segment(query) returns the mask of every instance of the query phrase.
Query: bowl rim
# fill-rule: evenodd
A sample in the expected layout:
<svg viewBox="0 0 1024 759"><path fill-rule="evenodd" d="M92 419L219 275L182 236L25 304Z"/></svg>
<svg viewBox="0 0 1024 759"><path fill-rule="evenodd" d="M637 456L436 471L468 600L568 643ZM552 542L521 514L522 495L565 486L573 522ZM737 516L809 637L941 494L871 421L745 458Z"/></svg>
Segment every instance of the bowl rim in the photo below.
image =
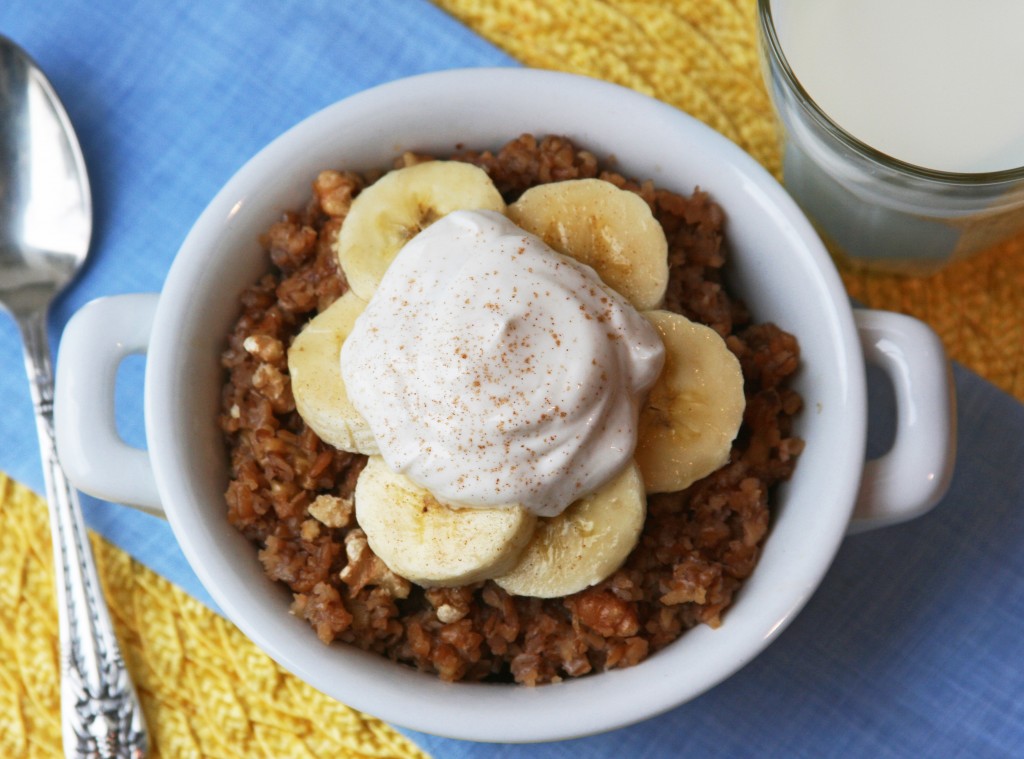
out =
<svg viewBox="0 0 1024 759"><path fill-rule="evenodd" d="M348 705L404 727L453 738L495 742L531 742L568 739L607 731L649 718L692 699L736 672L778 637L819 585L846 531L860 477L866 431L866 389L856 361L863 361L843 285L819 237L779 183L755 160L727 138L678 109L625 87L574 74L519 68L473 68L429 73L390 82L356 93L304 119L263 148L230 179L201 214L176 255L158 303L146 373L144 401L148 442L158 488L168 506L168 519L190 565L227 617L279 664L318 689ZM178 442L181 427L163 422L180 416L167 385L186 349L176 328L196 302L191 288L203 272L211 241L235 223L238 211L259 181L278 172L293 150L331 125L363 117L429 91L490 93L511 87L537 94L570 91L579 97L614 103L633 118L658 120L680 137L698 139L759 202L775 210L787 234L802 242L798 255L823 300L835 304L824 327L850 363L842 393L846 405L840 413L849 447L832 478L837 505L815 523L814 545L805 545L795 574L784 591L764 612L756 633L746 633L737 646L734 634L697 627L638 666L539 687L440 682L436 677L401 668L401 672L382 669L383 658L345 646L321 649L303 620L274 618L265 608L268 590L248 588L238 569L216 550L225 530L238 533L226 523L212 535L195 529L203 507L189 483L176 473L189 470L189 459ZM680 641L710 652L700 677L681 680L674 668ZM309 651L287 643L296 637L299 623ZM351 649L330 655L331 666L324 666L322 650ZM595 701L594 694L626 696Z"/></svg>

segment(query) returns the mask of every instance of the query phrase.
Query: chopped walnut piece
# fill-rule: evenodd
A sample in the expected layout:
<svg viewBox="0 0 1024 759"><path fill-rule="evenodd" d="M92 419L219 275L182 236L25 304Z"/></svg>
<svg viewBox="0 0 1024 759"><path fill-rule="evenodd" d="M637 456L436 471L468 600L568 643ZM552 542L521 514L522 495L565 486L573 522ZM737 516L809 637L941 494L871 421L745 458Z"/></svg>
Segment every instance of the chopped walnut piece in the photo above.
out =
<svg viewBox="0 0 1024 759"><path fill-rule="evenodd" d="M453 623L461 619L465 616L465 612L457 609L455 607L448 604L444 604L437 608L436 613L438 618L442 623L447 624Z"/></svg>
<svg viewBox="0 0 1024 759"><path fill-rule="evenodd" d="M353 511L353 502L351 498L343 498L326 494L318 496L308 508L309 514L321 523L330 528L343 528L349 525Z"/></svg>
<svg viewBox="0 0 1024 759"><path fill-rule="evenodd" d="M636 635L639 629L639 623L634 607L605 590L589 589L573 598L566 603L577 616L580 622L604 637L626 637Z"/></svg>
<svg viewBox="0 0 1024 759"><path fill-rule="evenodd" d="M471 607L474 603L474 593L472 588L464 586L451 588L430 588L425 590L425 598L434 609L438 620L443 624L451 624L461 620L469 614Z"/></svg>
<svg viewBox="0 0 1024 759"><path fill-rule="evenodd" d="M320 524L314 519L308 519L303 521L300 527L300 535L303 540L311 542L315 540L320 534Z"/></svg>
<svg viewBox="0 0 1024 759"><path fill-rule="evenodd" d="M348 564L340 571L340 579L349 586L353 595L358 594L364 587L371 585L383 588L394 598L399 599L407 598L412 587L409 581L392 572L369 548L365 534L361 529L355 528L345 538L345 548Z"/></svg>
<svg viewBox="0 0 1024 759"><path fill-rule="evenodd" d="M340 218L347 216L353 197L363 186L363 181L356 173L327 170L319 174L313 184L313 189L323 211L330 216Z"/></svg>
<svg viewBox="0 0 1024 759"><path fill-rule="evenodd" d="M284 349L283 344L280 340L267 335L256 334L247 336L243 342L243 348L250 354L258 358L263 362L270 363L274 363L280 360L284 355Z"/></svg>
<svg viewBox="0 0 1024 759"><path fill-rule="evenodd" d="M266 395L278 395L283 380L283 376L277 368L269 364L261 363L254 372L252 377L253 385L256 389L267 391L262 394Z"/></svg>
<svg viewBox="0 0 1024 759"><path fill-rule="evenodd" d="M270 402L275 412L284 413L294 410L294 401L289 378L276 367L267 363L261 363L252 374L252 385L260 394Z"/></svg>
<svg viewBox="0 0 1024 759"><path fill-rule="evenodd" d="M318 637L324 644L329 643L350 627L353 621L353 615L347 610L339 593L335 588L324 582L319 582L307 593L296 593L290 610L293 615L305 618L315 629Z"/></svg>

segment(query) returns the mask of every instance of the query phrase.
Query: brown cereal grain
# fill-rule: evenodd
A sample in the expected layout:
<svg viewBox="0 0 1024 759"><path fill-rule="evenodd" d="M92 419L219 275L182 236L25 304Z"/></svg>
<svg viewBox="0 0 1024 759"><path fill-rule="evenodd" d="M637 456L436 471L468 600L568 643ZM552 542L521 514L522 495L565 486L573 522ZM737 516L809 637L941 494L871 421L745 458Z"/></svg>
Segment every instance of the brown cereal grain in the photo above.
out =
<svg viewBox="0 0 1024 759"><path fill-rule="evenodd" d="M797 340L773 324L754 324L744 305L729 294L722 279L727 257L724 213L704 191L682 196L621 176L563 137L522 135L495 152L464 151L453 157L485 168L509 203L536 183L597 176L642 196L665 230L669 245L670 278L665 307L716 328L742 363L747 401L743 424L727 465L681 492L649 497L647 520L639 543L622 568L599 584L566 598L544 600L510 596L490 581L460 588L424 590L391 573L373 553L351 514L351 496L365 457L335 450L318 439L293 408L285 349L304 324L348 289L333 252L333 242L355 196L378 176L326 169L315 178L308 207L284 214L260 239L271 270L242 294L240 315L223 351L222 427L232 463L225 497L229 521L255 544L267 576L288 586L293 595L292 613L307 620L322 641L348 643L452 680L508 681L536 685L638 663L698 624L718 627L737 590L754 569L770 526L772 487L791 475L803 444L792 432L792 418L802 410L802 398L786 385L800 365ZM430 157L408 153L396 165L410 165Z"/></svg>

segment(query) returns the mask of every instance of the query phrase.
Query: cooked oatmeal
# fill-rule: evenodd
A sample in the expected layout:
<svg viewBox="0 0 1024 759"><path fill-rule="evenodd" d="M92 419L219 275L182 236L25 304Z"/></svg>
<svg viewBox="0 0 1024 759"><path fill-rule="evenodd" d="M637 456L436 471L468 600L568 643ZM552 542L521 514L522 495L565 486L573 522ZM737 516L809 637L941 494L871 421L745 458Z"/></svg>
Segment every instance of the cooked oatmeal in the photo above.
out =
<svg viewBox="0 0 1024 759"><path fill-rule="evenodd" d="M342 641L439 675L442 679L512 681L532 685L635 664L699 623L717 627L733 596L754 568L769 527L772 487L790 476L803 443L792 435L792 421L803 401L786 383L800 363L797 339L771 324L757 324L723 286L725 214L700 190L686 197L625 179L564 138L521 136L494 153L465 151L452 156L484 168L509 203L535 184L595 176L636 193L648 203L669 239L670 279L664 307L717 330L741 362L748 405L727 465L681 492L650 496L643 535L623 567L597 585L568 597L548 600L511 596L490 581L458 588L424 589L396 575L374 554L356 520L351 496L366 457L336 450L317 438L296 411L288 376L287 347L306 322L347 291L332 245L352 200L375 177L328 169L316 177L308 207L287 213L261 237L271 270L241 296L241 312L222 358L226 373L220 422L231 458L231 479L226 494L229 521L257 546L267 577L285 584L293 595L292 612L306 619L324 643ZM428 160L408 153L398 165Z"/></svg>

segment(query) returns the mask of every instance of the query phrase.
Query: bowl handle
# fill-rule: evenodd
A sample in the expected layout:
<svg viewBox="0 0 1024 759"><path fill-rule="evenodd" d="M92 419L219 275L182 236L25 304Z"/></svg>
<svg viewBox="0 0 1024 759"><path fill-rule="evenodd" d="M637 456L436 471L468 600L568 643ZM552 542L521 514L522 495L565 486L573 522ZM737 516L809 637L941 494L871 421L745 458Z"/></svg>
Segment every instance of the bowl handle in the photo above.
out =
<svg viewBox="0 0 1024 759"><path fill-rule="evenodd" d="M916 517L930 510L948 490L954 466L956 429L955 398L951 368L940 339L927 325L915 318L891 312L855 308L854 316L866 362L880 368L891 379L896 403L896 429L892 447L883 455L866 463L849 533L896 523Z"/></svg>
<svg viewBox="0 0 1024 759"><path fill-rule="evenodd" d="M114 392L118 366L128 355L146 352L158 299L156 293L113 296L92 301L75 313L66 326L58 353L55 388L55 431L58 454L70 481L82 491L104 500L131 505L152 514L164 516L148 452L129 445L117 433L114 406Z"/></svg>

